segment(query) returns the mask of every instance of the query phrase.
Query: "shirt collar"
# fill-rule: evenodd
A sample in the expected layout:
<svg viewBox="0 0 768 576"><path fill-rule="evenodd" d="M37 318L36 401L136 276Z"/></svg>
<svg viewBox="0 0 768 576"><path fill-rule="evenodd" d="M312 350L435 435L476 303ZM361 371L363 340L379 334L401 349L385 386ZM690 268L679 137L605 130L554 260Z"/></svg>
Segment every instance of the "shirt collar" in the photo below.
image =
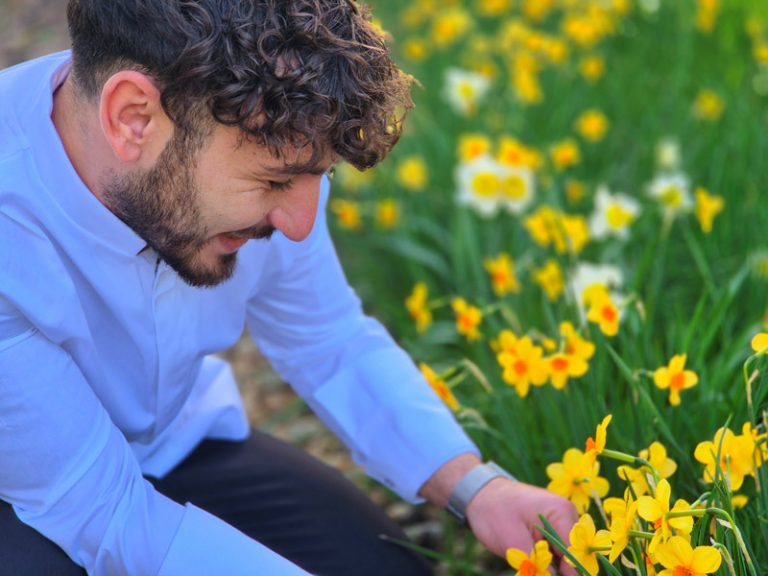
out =
<svg viewBox="0 0 768 576"><path fill-rule="evenodd" d="M53 94L68 76L70 68L70 52L66 51L48 57L49 65L44 71L37 93L30 96L32 102L21 108L19 115L30 143L31 151L38 173L52 197L70 218L73 224L115 250L126 255L138 255L146 246L146 242L101 203L80 178L69 159L51 118L53 103Z"/></svg>

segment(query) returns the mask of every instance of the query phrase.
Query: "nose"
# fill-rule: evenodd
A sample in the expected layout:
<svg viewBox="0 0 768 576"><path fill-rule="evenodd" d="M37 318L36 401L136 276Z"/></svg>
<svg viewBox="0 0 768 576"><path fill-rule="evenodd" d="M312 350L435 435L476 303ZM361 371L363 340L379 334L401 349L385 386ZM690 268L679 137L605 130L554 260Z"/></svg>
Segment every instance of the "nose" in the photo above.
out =
<svg viewBox="0 0 768 576"><path fill-rule="evenodd" d="M316 218L320 192L321 176L307 174L295 177L293 185L289 189L277 192L278 203L270 212L268 216L269 223L291 240L296 241L304 240L311 232Z"/></svg>

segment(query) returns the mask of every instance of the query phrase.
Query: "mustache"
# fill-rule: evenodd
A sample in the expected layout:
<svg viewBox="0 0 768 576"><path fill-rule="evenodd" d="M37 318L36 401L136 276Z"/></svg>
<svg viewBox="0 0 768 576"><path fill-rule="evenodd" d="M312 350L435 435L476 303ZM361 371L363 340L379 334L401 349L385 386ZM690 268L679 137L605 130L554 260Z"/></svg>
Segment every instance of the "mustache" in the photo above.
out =
<svg viewBox="0 0 768 576"><path fill-rule="evenodd" d="M250 228L228 233L227 235L235 238L250 239L270 239L275 231L274 227L267 225L259 225Z"/></svg>

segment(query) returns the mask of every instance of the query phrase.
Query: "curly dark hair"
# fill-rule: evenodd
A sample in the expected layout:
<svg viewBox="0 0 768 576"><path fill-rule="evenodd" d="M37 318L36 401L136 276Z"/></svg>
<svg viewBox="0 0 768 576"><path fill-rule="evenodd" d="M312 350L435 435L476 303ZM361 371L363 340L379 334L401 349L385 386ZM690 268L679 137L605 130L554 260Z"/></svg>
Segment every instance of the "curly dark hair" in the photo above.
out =
<svg viewBox="0 0 768 576"><path fill-rule="evenodd" d="M216 122L241 128L243 135L269 147L277 156L282 148L312 145L313 153L308 165L317 163L328 150L362 170L381 161L399 138L405 112L413 106L410 96L411 79L393 64L383 37L372 25L369 10L351 0L69 0L68 20L73 50L72 75L77 92L95 100L109 76L122 69L138 69L152 77L161 92L163 107L178 129L195 132Z"/></svg>

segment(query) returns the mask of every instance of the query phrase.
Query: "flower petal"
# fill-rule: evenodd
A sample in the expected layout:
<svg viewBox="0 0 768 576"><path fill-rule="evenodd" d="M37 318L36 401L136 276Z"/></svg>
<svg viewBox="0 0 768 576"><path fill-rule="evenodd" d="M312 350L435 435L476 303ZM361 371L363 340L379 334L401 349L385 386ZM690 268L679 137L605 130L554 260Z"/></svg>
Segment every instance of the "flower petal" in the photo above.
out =
<svg viewBox="0 0 768 576"><path fill-rule="evenodd" d="M512 568L519 569L521 565L524 560L528 559L528 555L521 550L513 548L509 548L506 552L506 559L509 564Z"/></svg>
<svg viewBox="0 0 768 576"><path fill-rule="evenodd" d="M693 550L693 555L690 567L694 573L699 573L708 574L716 572L719 568L722 561L722 557L720 553L716 548L709 546L700 546Z"/></svg>

